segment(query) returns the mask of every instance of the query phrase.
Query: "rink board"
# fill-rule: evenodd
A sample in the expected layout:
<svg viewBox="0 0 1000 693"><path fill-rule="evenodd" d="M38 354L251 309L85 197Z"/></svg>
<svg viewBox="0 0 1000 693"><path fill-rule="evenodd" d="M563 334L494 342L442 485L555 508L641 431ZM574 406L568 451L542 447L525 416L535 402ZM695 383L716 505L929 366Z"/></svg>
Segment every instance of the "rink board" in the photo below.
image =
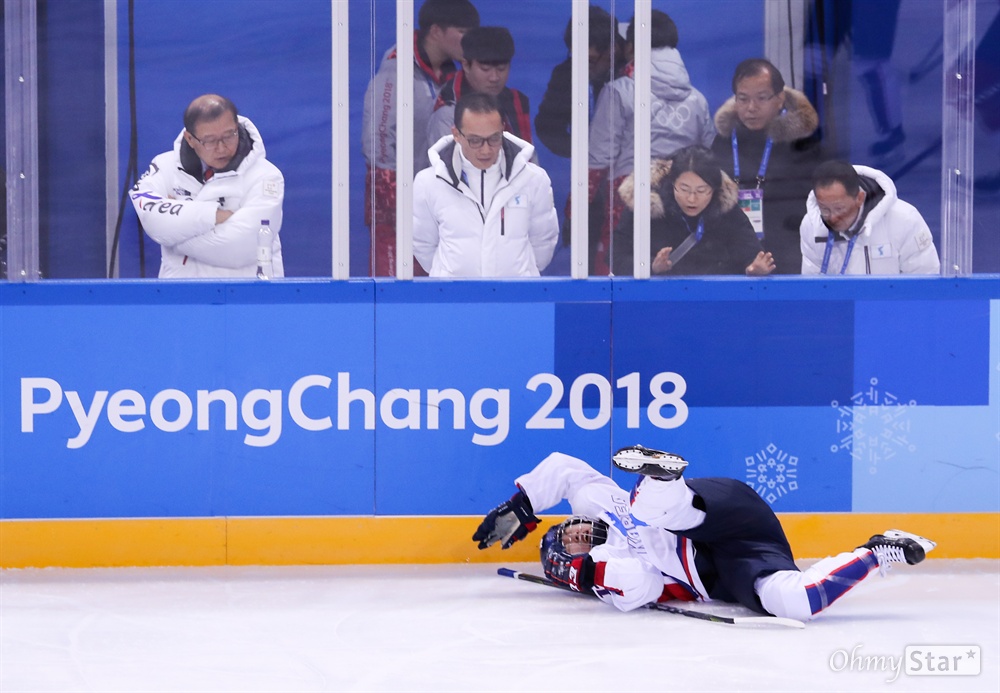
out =
<svg viewBox="0 0 1000 693"><path fill-rule="evenodd" d="M482 517L403 517L189 518L109 520L16 520L0 522L0 568L49 567L99 567L182 565L316 565L526 562L538 560L537 544L541 531L503 552L497 546L480 552L470 538ZM895 514L832 514L779 513L796 558L817 558L855 548L876 533L897 527L933 538L938 544L932 558L1000 558L1000 521L995 513ZM541 530L564 517L543 515Z"/></svg>
<svg viewBox="0 0 1000 693"><path fill-rule="evenodd" d="M853 528L854 516L878 518L859 534L885 529L882 517L939 517L944 526L974 530L978 546L956 538L953 557L997 556L1000 455L1000 280L992 276L969 278L703 280L650 281L616 280L493 282L296 281L264 283L61 282L0 285L0 508L4 566L73 564L92 555L95 564L346 562L468 561L468 522L513 492L512 480L554 450L580 456L627 488L632 478L610 468L610 451L636 442L679 452L692 461L691 476L728 476L743 479L794 525L803 547L823 547L824 525ZM412 549L391 548L396 532L409 537Z"/></svg>

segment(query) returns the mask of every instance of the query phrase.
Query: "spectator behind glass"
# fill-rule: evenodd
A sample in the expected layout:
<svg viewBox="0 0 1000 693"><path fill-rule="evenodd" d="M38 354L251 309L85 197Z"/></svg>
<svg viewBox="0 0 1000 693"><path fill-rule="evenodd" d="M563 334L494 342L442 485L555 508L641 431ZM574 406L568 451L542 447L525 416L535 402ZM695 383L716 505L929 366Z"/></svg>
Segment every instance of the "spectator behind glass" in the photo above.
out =
<svg viewBox="0 0 1000 693"><path fill-rule="evenodd" d="M263 220L268 220L272 235L272 270L274 278L284 276L280 237L284 188L283 174L268 160L260 133L250 120L239 115L233 102L221 95L207 94L198 97L186 108L183 119L184 127L175 140L173 149L157 156L130 192L133 205L144 231L161 246L160 278L219 278L256 276L258 233Z"/></svg>
<svg viewBox="0 0 1000 693"><path fill-rule="evenodd" d="M706 99L691 83L677 46L679 38L677 27L667 14L653 9L651 19L651 104L650 154L652 158L668 158L677 150L692 145L711 146L715 133ZM591 274L607 274L610 268L609 259L611 228L618 228L624 205L616 190L634 168L634 63L629 63L621 75L600 92L589 136L589 199L593 200L599 189L610 184L612 189L608 193L610 208L606 210ZM626 34L626 51L634 42L635 30L633 17Z"/></svg>
<svg viewBox="0 0 1000 693"><path fill-rule="evenodd" d="M572 103L571 98L572 76L572 55L553 68L549 82L535 118L535 127L539 140L555 154L569 159L571 152L571 129ZM593 5L589 7L588 59L590 98L589 112L593 113L594 105L603 87L617 75L616 62L622 60L624 41L617 31L617 22L602 8ZM571 51L572 33L572 19L565 28L564 39L567 49Z"/></svg>
<svg viewBox="0 0 1000 693"><path fill-rule="evenodd" d="M490 26L476 28L467 32L462 40L463 55L462 70L456 73L441 90L428 124L427 146L432 146L443 136L450 135L454 122L455 104L464 91L474 91L495 96L499 104L504 130L528 142L532 141L529 100L527 96L517 90L508 88L507 83L515 50L514 39L507 28Z"/></svg>
<svg viewBox="0 0 1000 693"><path fill-rule="evenodd" d="M805 202L810 190L810 175L821 159L820 143L813 137L818 125L818 115L803 93L787 87L779 70L765 59L749 59L741 62L735 69L732 81L733 94L716 113L714 120L719 134L711 148L716 158L739 186L740 205L750 220L765 249L773 254L778 274L800 274L801 256L798 228L805 213Z"/></svg>
<svg viewBox="0 0 1000 693"><path fill-rule="evenodd" d="M902 274L940 274L940 263L930 230L918 210L912 205L898 198L894 183L885 173L875 169L834 160L821 163L813 174L813 189L807 200L807 212L800 229L803 274L891 275Z"/></svg>
<svg viewBox="0 0 1000 693"><path fill-rule="evenodd" d="M539 140L558 156L569 158L571 153L572 85L572 57L570 56L553 68L548 85L535 118L535 129ZM618 32L617 21L602 8L591 4L589 8L588 56L589 88L588 114L592 117L596 101L604 86L619 74L619 66L624 63L624 40ZM593 268L605 216L604 211L608 206L607 190L603 188L596 191L589 205L589 266ZM566 221L563 227L563 243L568 245L570 236L570 200L568 195L564 213ZM564 42L570 51L572 42L572 19L564 31Z"/></svg>
<svg viewBox="0 0 1000 693"><path fill-rule="evenodd" d="M467 91L457 102L452 135L441 139L430 150L431 167L420 172L414 182L413 250L417 259L432 277L501 277L538 276L551 260L558 238L558 226L550 180L545 171L530 161L535 149L532 145L504 131L497 98L487 94Z"/></svg>
<svg viewBox="0 0 1000 693"><path fill-rule="evenodd" d="M772 255L764 251L749 221L738 205L738 190L734 182L721 169L709 150L699 146L691 146L676 152L670 160L657 159L652 162L651 183L650 267L652 275L717 275L728 274L767 275L775 269ZM620 187L619 193L626 207L615 233L614 273L618 276L632 276L633 270L634 176L629 176ZM686 252L680 249L682 242L687 248Z"/></svg>
<svg viewBox="0 0 1000 693"><path fill-rule="evenodd" d="M364 99L362 134L362 148L368 167L365 195L365 220L372 234L370 268L374 276L394 276L396 269L396 94L401 85L397 85L396 46L383 56L377 72L369 84ZM415 173L428 166L426 133L429 119L442 87L457 69L455 62L463 58L461 40L466 31L479 25L479 13L469 0L425 0L418 13L419 30L414 32L413 101L414 134L413 141Z"/></svg>

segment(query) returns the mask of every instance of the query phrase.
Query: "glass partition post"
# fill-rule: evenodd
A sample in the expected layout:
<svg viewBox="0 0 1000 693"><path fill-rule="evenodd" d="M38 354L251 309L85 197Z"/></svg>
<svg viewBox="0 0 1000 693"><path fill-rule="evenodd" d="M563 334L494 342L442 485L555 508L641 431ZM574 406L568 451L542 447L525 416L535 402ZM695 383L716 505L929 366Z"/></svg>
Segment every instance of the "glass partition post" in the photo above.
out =
<svg viewBox="0 0 1000 693"><path fill-rule="evenodd" d="M974 153L974 116L975 0L947 0L944 5L942 130L942 249L942 271L947 276L971 274L972 268Z"/></svg>
<svg viewBox="0 0 1000 693"><path fill-rule="evenodd" d="M414 79L413 75L414 63L413 49L414 21L414 0L397 0L397 42L397 84L402 86L397 91L396 130L398 143L412 143L414 135ZM396 279L413 279L413 268L412 240L414 159L412 145L399 145L396 149Z"/></svg>
<svg viewBox="0 0 1000 693"><path fill-rule="evenodd" d="M764 8L764 56L777 67L791 88L802 90L804 82L804 48L807 7L806 0L797 2L766 2Z"/></svg>
<svg viewBox="0 0 1000 693"><path fill-rule="evenodd" d="M5 0L5 34L6 56L5 64L6 126L7 229L8 233L7 246L8 279L33 282L39 278L39 217L37 95L37 17L35 0Z"/></svg>
<svg viewBox="0 0 1000 693"><path fill-rule="evenodd" d="M332 123L331 142L336 143L350 142L349 80L349 3L345 0L331 0L332 90L332 101L331 105ZM350 159L335 145L331 149L332 251L331 266L333 279L348 279L350 275Z"/></svg>
<svg viewBox="0 0 1000 693"><path fill-rule="evenodd" d="M105 139L104 145L105 157L105 228L106 248L104 265L107 269L107 278L119 278L119 256L113 250L116 234L116 225L118 210L119 169L118 164L118 65L117 0L104 0L104 37Z"/></svg>
<svg viewBox="0 0 1000 693"><path fill-rule="evenodd" d="M635 50L634 63L635 67L634 148L634 239L633 272L636 278L649 279L651 274L650 261L650 167L651 163L650 146L651 118L650 98L651 90L651 0L635 0Z"/></svg>
<svg viewBox="0 0 1000 693"><path fill-rule="evenodd" d="M571 87L572 110L571 115L571 211L571 276L576 279L589 277L588 149L589 145L588 82L589 78L587 63L581 59L574 59L572 64ZM572 0L572 20L573 26L571 56L587 56L589 48L589 9L588 0Z"/></svg>

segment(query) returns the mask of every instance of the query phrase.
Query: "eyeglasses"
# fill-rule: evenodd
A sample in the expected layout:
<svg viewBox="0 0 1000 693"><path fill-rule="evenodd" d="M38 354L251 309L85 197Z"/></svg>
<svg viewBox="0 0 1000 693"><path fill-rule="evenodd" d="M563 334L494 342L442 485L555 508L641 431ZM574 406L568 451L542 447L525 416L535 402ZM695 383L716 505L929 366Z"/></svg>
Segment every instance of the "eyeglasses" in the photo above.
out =
<svg viewBox="0 0 1000 693"><path fill-rule="evenodd" d="M760 94L753 96L745 94L736 94L735 99L737 105L744 107L753 103L759 106L764 106L777 97L777 94L773 93L768 95Z"/></svg>
<svg viewBox="0 0 1000 693"><path fill-rule="evenodd" d="M200 139L191 132L191 136L203 146L208 149L216 149L220 143L229 146L238 138L239 133L238 129L224 134L218 138L210 138Z"/></svg>
<svg viewBox="0 0 1000 693"><path fill-rule="evenodd" d="M503 132L497 132L485 138L480 136L472 135L467 135L459 129L458 131L466 140L469 146L474 149L481 149L485 143L492 147L498 147L501 143L503 139Z"/></svg>
<svg viewBox="0 0 1000 693"><path fill-rule="evenodd" d="M685 186L674 186L674 193L683 197L689 197L694 196L699 198L711 195L714 190L709 186L701 186L693 189Z"/></svg>
<svg viewBox="0 0 1000 693"><path fill-rule="evenodd" d="M857 207L853 204L843 204L829 207L823 206L818 206L821 217L825 219L829 219L835 217L842 217L852 212L857 212Z"/></svg>

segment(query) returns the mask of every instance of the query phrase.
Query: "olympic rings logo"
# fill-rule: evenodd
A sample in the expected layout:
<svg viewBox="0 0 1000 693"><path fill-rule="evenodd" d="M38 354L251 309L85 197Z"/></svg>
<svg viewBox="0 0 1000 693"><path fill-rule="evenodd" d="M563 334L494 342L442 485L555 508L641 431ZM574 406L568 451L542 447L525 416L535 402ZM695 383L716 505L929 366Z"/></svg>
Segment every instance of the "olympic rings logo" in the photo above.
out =
<svg viewBox="0 0 1000 693"><path fill-rule="evenodd" d="M654 122L668 129L678 129L684 126L692 117L691 109L685 104L677 106L669 105L654 99L651 110L653 121Z"/></svg>

